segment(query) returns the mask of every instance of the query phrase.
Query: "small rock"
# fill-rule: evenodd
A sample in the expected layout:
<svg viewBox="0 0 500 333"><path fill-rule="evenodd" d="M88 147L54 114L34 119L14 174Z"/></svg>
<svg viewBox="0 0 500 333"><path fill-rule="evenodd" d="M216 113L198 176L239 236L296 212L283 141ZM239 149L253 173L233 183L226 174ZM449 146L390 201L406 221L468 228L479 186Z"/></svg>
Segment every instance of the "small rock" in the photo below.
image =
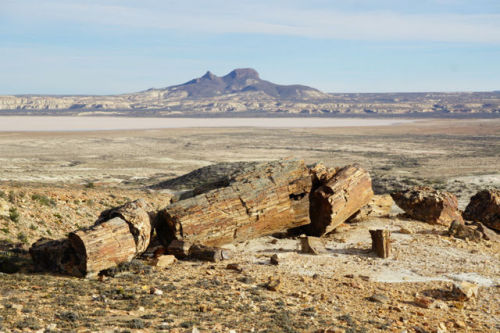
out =
<svg viewBox="0 0 500 333"><path fill-rule="evenodd" d="M373 302L380 303L384 304L389 302L389 298L386 296L382 294L374 294L367 299Z"/></svg>
<svg viewBox="0 0 500 333"><path fill-rule="evenodd" d="M200 331L195 327L197 326L193 326L191 333L200 333Z"/></svg>
<svg viewBox="0 0 500 333"><path fill-rule="evenodd" d="M466 326L466 325L463 321L459 320L456 320L454 323L456 328L465 328Z"/></svg>
<svg viewBox="0 0 500 333"><path fill-rule="evenodd" d="M270 263L273 265L279 265L279 258L278 254L273 254L275 255L272 255L270 259Z"/></svg>
<svg viewBox="0 0 500 333"><path fill-rule="evenodd" d="M431 308L434 308L446 310L449 309L449 306L444 302L440 300L436 300L432 303Z"/></svg>
<svg viewBox="0 0 500 333"><path fill-rule="evenodd" d="M441 324L440 322L437 328L436 333L448 333L447 328L445 324L441 322Z"/></svg>
<svg viewBox="0 0 500 333"><path fill-rule="evenodd" d="M176 257L173 255L161 255L154 260L154 266L159 268L163 268L167 267L171 265L177 261Z"/></svg>
<svg viewBox="0 0 500 333"><path fill-rule="evenodd" d="M271 291L278 291L280 287L281 283L281 282L280 278L274 277L269 277L268 283L266 284L266 288Z"/></svg>
<svg viewBox="0 0 500 333"><path fill-rule="evenodd" d="M479 242L482 238L482 233L477 230L476 229L469 226L467 226L463 224L459 221L455 220L456 221L453 221L448 231L448 235L456 238L463 239L467 239L472 241Z"/></svg>
<svg viewBox="0 0 500 333"><path fill-rule="evenodd" d="M19 312L23 309L23 305L21 304L12 304L11 308L14 309Z"/></svg>
<svg viewBox="0 0 500 333"><path fill-rule="evenodd" d="M478 296L479 286L473 283L472 283L464 281L459 283L455 283L452 288L452 294L457 300L462 301L468 300L470 299Z"/></svg>
<svg viewBox="0 0 500 333"><path fill-rule="evenodd" d="M302 237L300 238L301 242L301 252L304 253L317 255L326 252L323 242L320 238L316 237L306 236L307 237Z"/></svg>
<svg viewBox="0 0 500 333"><path fill-rule="evenodd" d="M155 295L163 295L163 291L160 289L153 287L150 290L150 294Z"/></svg>
<svg viewBox="0 0 500 333"><path fill-rule="evenodd" d="M406 235L412 234L414 233L410 230L406 228L402 227L401 227L399 231L399 233L404 234L408 234Z"/></svg>
<svg viewBox="0 0 500 333"><path fill-rule="evenodd" d="M226 266L226 269L237 271L238 273L242 273L243 272L243 268L241 268L239 264L235 263L231 263Z"/></svg>
<svg viewBox="0 0 500 333"><path fill-rule="evenodd" d="M419 296L415 297L414 303L420 307L429 309L432 305L434 302L435 301L431 298L423 296Z"/></svg>

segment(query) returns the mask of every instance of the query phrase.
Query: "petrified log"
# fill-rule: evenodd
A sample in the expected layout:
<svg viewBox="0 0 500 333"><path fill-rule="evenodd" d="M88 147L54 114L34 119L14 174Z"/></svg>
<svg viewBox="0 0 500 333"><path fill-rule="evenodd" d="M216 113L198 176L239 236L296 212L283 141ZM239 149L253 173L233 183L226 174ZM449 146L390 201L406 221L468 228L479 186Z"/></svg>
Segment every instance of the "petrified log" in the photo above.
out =
<svg viewBox="0 0 500 333"><path fill-rule="evenodd" d="M368 172L356 165L347 166L337 171L327 183L318 187L315 191L311 193L310 202L310 214L311 224L308 231L309 234L320 236L333 230L370 201L373 195L371 180Z"/></svg>
<svg viewBox="0 0 500 333"><path fill-rule="evenodd" d="M41 238L30 247L29 251L34 263L36 270L48 271L65 274L68 274L76 276L82 276L82 275L78 268L80 261L70 243L68 239L54 240L45 238Z"/></svg>
<svg viewBox="0 0 500 333"><path fill-rule="evenodd" d="M500 231L500 190L492 189L494 190L483 190L475 194L471 199L465 210L463 215L465 219L482 223L488 227L497 231Z"/></svg>
<svg viewBox="0 0 500 333"><path fill-rule="evenodd" d="M463 239L469 239L469 240L477 242L481 240L483 236L481 232L475 228L465 225L459 221L456 220L452 222L448 231L448 235L456 238Z"/></svg>
<svg viewBox="0 0 500 333"><path fill-rule="evenodd" d="M398 206L403 209L410 218L433 224L439 224L449 226L452 222L456 220L463 224L463 219L458 207L458 202L456 196L448 192L440 191L434 189L430 187L421 186L417 186L404 191L397 192L390 194Z"/></svg>
<svg viewBox="0 0 500 333"><path fill-rule="evenodd" d="M173 239L214 246L248 239L283 231L310 223L309 214L309 193L312 187L312 179L310 171L305 165L303 161L293 160L281 160L262 164L252 165L231 176L222 188L213 189L193 197L171 204L157 214L156 229L159 238L166 247Z"/></svg>
<svg viewBox="0 0 500 333"><path fill-rule="evenodd" d="M376 253L378 257L383 258L388 258L390 255L391 246L390 235L390 231L388 230L376 229L378 230L369 230L372 240L372 250Z"/></svg>
<svg viewBox="0 0 500 333"><path fill-rule="evenodd" d="M130 231L130 227L128 223L119 217L115 217L108 221L97 224L89 229L76 231L69 234L69 240L79 259L78 269L82 276L91 276L96 274L103 270L133 259L137 254L135 241L134 237Z"/></svg>

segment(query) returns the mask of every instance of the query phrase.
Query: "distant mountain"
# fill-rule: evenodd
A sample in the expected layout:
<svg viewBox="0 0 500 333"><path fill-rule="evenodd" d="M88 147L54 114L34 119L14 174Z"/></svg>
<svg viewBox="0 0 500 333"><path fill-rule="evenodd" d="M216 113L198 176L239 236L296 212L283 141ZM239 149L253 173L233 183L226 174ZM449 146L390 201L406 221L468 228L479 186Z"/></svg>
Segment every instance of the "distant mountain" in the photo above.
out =
<svg viewBox="0 0 500 333"><path fill-rule="evenodd" d="M261 79L256 70L249 68L240 68L220 77L208 71L205 75L182 84L161 88L153 88L136 93L102 96L29 95L7 96L0 96L0 114L43 114L88 115L104 114L108 115L147 116L230 114L288 114L365 115L389 115L400 114L423 115L461 115L488 114L494 116L500 116L500 92L474 92L452 93L427 92L419 93L346 93L326 94L314 88L302 85L280 85Z"/></svg>
<svg viewBox="0 0 500 333"><path fill-rule="evenodd" d="M288 100L289 99L320 98L328 98L329 96L316 89L302 85L280 85L261 79L257 71L250 68L236 69L224 76L220 77L208 71L204 75L183 84L161 89L162 90L172 92L187 92L187 98L202 98L213 97L228 94L251 92L260 92L275 98Z"/></svg>

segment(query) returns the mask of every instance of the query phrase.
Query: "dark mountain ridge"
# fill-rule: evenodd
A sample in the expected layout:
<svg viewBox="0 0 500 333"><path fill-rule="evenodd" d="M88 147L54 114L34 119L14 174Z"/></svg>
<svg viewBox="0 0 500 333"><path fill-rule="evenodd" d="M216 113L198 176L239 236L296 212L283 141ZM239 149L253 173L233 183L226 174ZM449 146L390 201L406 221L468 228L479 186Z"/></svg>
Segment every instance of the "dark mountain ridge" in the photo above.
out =
<svg viewBox="0 0 500 333"><path fill-rule="evenodd" d="M192 98L201 98L212 97L220 95L244 92L262 92L277 99L297 99L314 95L323 95L323 93L314 88L302 85L280 85L261 79L257 71L250 68L240 68L232 71L224 76L220 77L208 71L202 76L182 84L164 88L173 91L184 91Z"/></svg>

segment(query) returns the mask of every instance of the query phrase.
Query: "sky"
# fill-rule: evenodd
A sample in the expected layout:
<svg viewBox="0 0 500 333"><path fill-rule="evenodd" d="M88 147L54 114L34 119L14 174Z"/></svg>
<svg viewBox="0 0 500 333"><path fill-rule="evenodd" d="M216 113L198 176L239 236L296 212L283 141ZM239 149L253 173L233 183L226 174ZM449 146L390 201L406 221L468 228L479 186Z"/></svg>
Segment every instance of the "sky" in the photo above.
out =
<svg viewBox="0 0 500 333"><path fill-rule="evenodd" d="M235 68L250 67L256 69L262 78L279 84L305 84L327 92L407 92L430 91L483 91L500 90L500 0L201 0L0 0L0 94L108 94L125 93L179 84L202 75L208 70L221 76Z"/></svg>

